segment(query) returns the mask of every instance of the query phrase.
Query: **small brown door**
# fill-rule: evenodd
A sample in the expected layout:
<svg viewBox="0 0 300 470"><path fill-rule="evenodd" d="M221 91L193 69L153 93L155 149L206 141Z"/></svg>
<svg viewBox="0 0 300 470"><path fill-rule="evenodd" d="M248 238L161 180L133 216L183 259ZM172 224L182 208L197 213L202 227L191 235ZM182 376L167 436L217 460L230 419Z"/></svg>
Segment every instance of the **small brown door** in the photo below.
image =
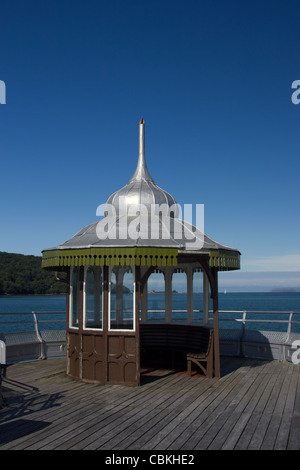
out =
<svg viewBox="0 0 300 470"><path fill-rule="evenodd" d="M106 361L107 365L106 370L106 383L111 384L139 385L140 381L140 363L139 340L139 290L137 287L136 277L139 276L139 266L134 269L128 267L118 266L108 270L107 274L110 278L110 283L107 283L107 298L104 312L107 311L106 339Z"/></svg>
<svg viewBox="0 0 300 470"><path fill-rule="evenodd" d="M93 329L83 328L83 309L84 297L83 293L84 275L83 268L79 269L78 276L74 281L73 296L74 316L74 321L70 319L69 304L70 298L68 294L68 326L67 331L68 341L67 364L67 374L72 377L87 382L92 382L102 384L112 384L139 385L140 381L139 311L140 290L135 287L139 285L134 277L139 276L139 268L132 270L127 267L113 267L103 266L103 328ZM125 278L128 274L133 288L129 288Z"/></svg>

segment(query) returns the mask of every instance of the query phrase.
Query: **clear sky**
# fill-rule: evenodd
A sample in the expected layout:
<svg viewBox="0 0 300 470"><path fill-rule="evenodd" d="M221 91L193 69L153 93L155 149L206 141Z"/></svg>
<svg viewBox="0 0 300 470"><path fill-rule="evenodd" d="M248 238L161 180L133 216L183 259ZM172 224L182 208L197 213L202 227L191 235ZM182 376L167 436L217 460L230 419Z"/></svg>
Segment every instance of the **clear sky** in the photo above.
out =
<svg viewBox="0 0 300 470"><path fill-rule="evenodd" d="M299 45L300 41L300 0L277 1L245 0L158 0L53 0L49 1L15 0L0 3L0 79L6 83L6 105L0 105L0 153L1 157L0 202L1 214L0 251L40 255L42 250L64 242L84 226L97 220L96 209L113 192L126 184L135 170L138 153L138 122L143 115L146 123L146 158L149 171L157 184L172 194L180 204L205 204L205 233L219 242L239 249L242 254L242 272L292 272L294 285L300 285L300 175L300 106L292 103L292 82L300 79Z"/></svg>

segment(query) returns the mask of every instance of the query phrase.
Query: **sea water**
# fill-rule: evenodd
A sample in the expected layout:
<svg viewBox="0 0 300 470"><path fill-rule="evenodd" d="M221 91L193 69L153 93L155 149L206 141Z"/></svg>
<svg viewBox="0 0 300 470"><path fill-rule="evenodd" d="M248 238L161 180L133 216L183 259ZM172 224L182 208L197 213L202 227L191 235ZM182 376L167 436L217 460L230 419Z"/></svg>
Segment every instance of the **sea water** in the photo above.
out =
<svg viewBox="0 0 300 470"><path fill-rule="evenodd" d="M253 321L246 322L246 328L264 330L287 331L287 323L270 323L266 321L260 322L255 320L288 320L289 314L283 315L279 313L265 314L260 312L266 311L279 312L300 312L300 292L271 292L263 293L219 293L220 328L231 329L241 328L243 312L257 311L260 313L247 313L246 318ZM63 313L52 313L47 315L37 314L40 330L55 329L66 329L65 317L66 305L66 299L65 295L51 296L0 296L0 312L7 315L0 315L0 333L27 331L34 330L33 316L31 312L65 312ZM148 302L149 318L153 320L164 320L164 293L148 293ZM186 321L187 295L183 293L172 293L172 321ZM203 299L201 293L194 293L194 320L201 323L203 318ZM300 333L300 323L294 323L292 331ZM300 322L300 315L293 315L293 320ZM22 313L22 315L9 315L12 313ZM212 303L210 299L210 309L212 309ZM231 311L224 314L223 311ZM16 323L7 323L12 321Z"/></svg>

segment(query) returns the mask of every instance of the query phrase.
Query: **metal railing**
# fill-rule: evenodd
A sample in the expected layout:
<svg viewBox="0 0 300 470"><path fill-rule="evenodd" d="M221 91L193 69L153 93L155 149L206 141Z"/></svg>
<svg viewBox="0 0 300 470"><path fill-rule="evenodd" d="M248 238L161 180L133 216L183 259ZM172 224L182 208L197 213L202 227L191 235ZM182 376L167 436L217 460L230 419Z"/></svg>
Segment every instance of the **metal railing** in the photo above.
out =
<svg viewBox="0 0 300 470"><path fill-rule="evenodd" d="M235 313L242 314L242 318L234 319L234 321L241 322L243 331L245 328L247 323L266 323L279 324L286 323L287 327L286 331L287 335L290 335L292 331L292 325L300 325L300 316L298 320L294 320L294 315L300 315L300 312L290 311L219 311L219 314L226 313ZM247 318L247 316L252 314L257 315L286 315L289 317L286 319L282 319L274 318L270 319L264 318L265 319L259 318ZM222 321L231 321L225 318L221 318Z"/></svg>
<svg viewBox="0 0 300 470"><path fill-rule="evenodd" d="M292 311L273 311L219 310L220 344L223 348L224 354L235 355L247 355L258 357L265 354L262 350L272 351L268 357L278 358L282 360L290 360L292 354L291 350L295 341L300 343L300 312ZM66 328L66 311L45 311L41 312L33 311L31 312L0 313L0 340L8 350L8 362L17 362L34 358L56 357L64 353L66 344L65 332ZM153 316L153 320L148 319L148 323L165 323L165 309L152 309L147 312ZM187 324L187 310L173 310L172 322ZM203 324L203 312L195 309L192 324ZM212 311L209 311L209 325L212 321ZM261 328L262 323L268 326Z"/></svg>
<svg viewBox="0 0 300 470"><path fill-rule="evenodd" d="M239 322L244 330L246 325L252 323L281 324L285 324L288 326L284 329L288 335L292 332L292 325L300 325L300 317L296 321L295 316L300 315L300 312L292 311L269 311L235 310L219 310L219 322ZM16 324L21 325L32 325L37 334L39 334L41 323L59 323L66 322L66 318L53 318L53 315L65 315L66 311L33 311L31 312L0 312L0 334L2 331L1 325L12 325ZM172 314L177 315L177 319L173 316L172 321L187 321L187 310L182 309L180 310L172 310ZM161 320L164 321L165 309L150 309L148 312L149 321L151 321L150 315L161 314ZM194 315L193 320L196 323L201 321L201 315L204 312L200 310L193 310ZM12 319L1 320L4 316L9 317L14 317L19 316L32 318L26 319L10 320ZM257 315L273 315L273 318L258 318ZM213 320L212 315L212 309L209 312L209 322ZM286 316L286 318L275 318L279 315L282 316ZM252 315L256 315L256 318L248 318ZM41 316L47 316L50 318L38 318ZM233 316L225 317L228 314L234 314ZM24 331L24 330L15 330L15 332ZM9 332L14 332L13 330Z"/></svg>
<svg viewBox="0 0 300 470"><path fill-rule="evenodd" d="M8 362L16 362L35 359L44 359L48 357L55 357L64 354L66 325L66 311L32 311L30 312L0 312L0 342L4 344L3 349L7 354ZM64 323L60 328L56 325Z"/></svg>
<svg viewBox="0 0 300 470"><path fill-rule="evenodd" d="M53 318L43 319L38 318L38 315L43 315L64 314L65 316L66 312L64 311L33 311L31 312L0 312L0 318L6 316L11 317L9 316L13 316L32 317L28 319L8 320L0 321L0 334L1 332L1 325L12 325L16 324L21 325L33 325L33 329L39 334L39 323L49 323L64 322L66 321L65 317L64 319ZM22 329L15 332L24 331L24 329ZM11 333L16 331L10 331Z"/></svg>
<svg viewBox="0 0 300 470"><path fill-rule="evenodd" d="M241 324L242 330L245 330L247 324L258 324L262 323L275 325L286 324L286 328L279 331L284 331L289 335L291 334L293 325L299 325L297 329L300 334L300 317L298 321L294 319L296 315L300 315L300 312L292 311L265 311L243 310L219 310L219 322L236 322ZM187 310L182 309L180 310L172 310L172 314L178 315L175 320L174 316L172 321L178 322L183 321L187 321ZM201 321L201 313L203 316L203 310L193 310L193 322L198 323ZM148 310L148 314L156 314L160 313L162 318L165 313L165 309L157 309L155 310ZM248 318L252 315L273 315L273 318ZM209 322L214 321L212 316L213 311L209 309ZM235 314L235 316L229 317L222 316L225 314ZM286 318L274 318L274 316L286 316ZM163 317L160 321L164 321ZM147 320L151 322L151 319ZM158 319L153 321L159 321ZM239 318L236 317L237 314Z"/></svg>

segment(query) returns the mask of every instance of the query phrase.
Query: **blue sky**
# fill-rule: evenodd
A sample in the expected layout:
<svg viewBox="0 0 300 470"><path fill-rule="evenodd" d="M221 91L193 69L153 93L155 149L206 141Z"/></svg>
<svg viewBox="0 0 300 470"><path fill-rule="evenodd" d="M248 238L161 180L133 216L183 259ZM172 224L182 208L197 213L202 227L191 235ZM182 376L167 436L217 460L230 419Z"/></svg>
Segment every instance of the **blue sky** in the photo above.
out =
<svg viewBox="0 0 300 470"><path fill-rule="evenodd" d="M219 242L238 248L242 254L242 272L277 272L280 280L282 271L292 273L287 282L300 286L300 219L299 214L300 106L292 103L292 82L300 79L299 45L300 33L300 4L298 0L264 2L260 1L142 0L78 1L74 0L26 1L1 2L0 17L0 79L6 83L6 105L0 105L0 153L1 157L0 198L1 218L0 251L40 255L42 250L65 241L84 226L95 221L97 205L104 203L110 194L127 183L135 169L138 153L138 123L142 115L146 122L146 156L149 171L157 184L171 193L180 204L205 204L205 233Z"/></svg>

